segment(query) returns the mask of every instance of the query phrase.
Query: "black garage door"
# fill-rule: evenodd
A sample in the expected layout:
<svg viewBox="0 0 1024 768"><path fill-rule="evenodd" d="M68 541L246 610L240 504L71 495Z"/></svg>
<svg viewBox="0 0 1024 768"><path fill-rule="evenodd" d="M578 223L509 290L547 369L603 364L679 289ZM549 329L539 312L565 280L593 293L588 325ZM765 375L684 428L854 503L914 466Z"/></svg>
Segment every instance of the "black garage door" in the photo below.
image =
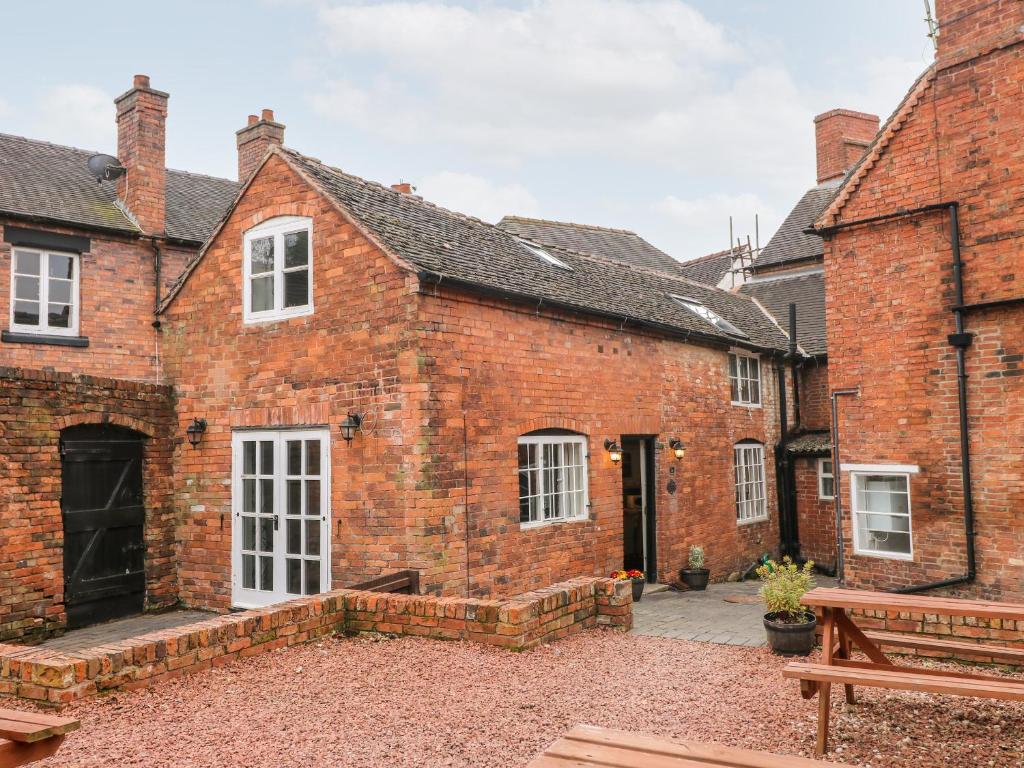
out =
<svg viewBox="0 0 1024 768"><path fill-rule="evenodd" d="M145 590L144 564L145 560L143 487L142 480L142 437L129 430L107 426L81 426L64 430L61 441L62 469L62 510L65 541L64 548L65 601L69 629L138 613L143 610Z"/></svg>

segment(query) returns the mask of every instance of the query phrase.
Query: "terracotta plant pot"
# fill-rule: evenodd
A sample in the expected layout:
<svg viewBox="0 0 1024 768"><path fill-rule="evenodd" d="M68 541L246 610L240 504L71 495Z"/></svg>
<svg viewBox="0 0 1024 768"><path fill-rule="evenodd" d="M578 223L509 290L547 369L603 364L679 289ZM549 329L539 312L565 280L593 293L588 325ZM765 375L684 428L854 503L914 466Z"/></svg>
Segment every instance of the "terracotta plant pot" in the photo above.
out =
<svg viewBox="0 0 1024 768"><path fill-rule="evenodd" d="M686 584L689 589L694 590L701 591L706 589L709 581L709 569L704 568L700 569L691 569L685 568L680 570L680 578Z"/></svg>
<svg viewBox="0 0 1024 768"><path fill-rule="evenodd" d="M769 646L777 654L788 656L805 656L809 654L815 645L815 639L816 619L813 613L804 614L806 621L797 623L783 622L776 620L777 613L769 613L764 615L763 621Z"/></svg>
<svg viewBox="0 0 1024 768"><path fill-rule="evenodd" d="M635 578L631 580L633 602L639 602L642 598L645 586L645 578Z"/></svg>

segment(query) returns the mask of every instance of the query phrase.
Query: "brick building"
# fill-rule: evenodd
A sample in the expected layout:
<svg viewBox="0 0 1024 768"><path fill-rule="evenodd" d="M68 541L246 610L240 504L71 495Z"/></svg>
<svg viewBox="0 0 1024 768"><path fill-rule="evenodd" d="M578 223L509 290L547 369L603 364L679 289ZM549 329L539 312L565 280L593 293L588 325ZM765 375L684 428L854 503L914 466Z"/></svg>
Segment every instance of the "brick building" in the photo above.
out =
<svg viewBox="0 0 1024 768"><path fill-rule="evenodd" d="M678 264L631 232L510 218L497 227L433 206L399 184L393 189L353 177L283 147L284 128L267 110L238 132L239 182L165 169L163 133L169 98L141 75L117 103L119 163L100 182L86 170L93 153L0 135L0 294L8 320L0 341L0 451L11 468L0 483L3 525L0 638L31 638L110 617L176 603L217 609L269 603L407 567L417 569L424 591L447 594L516 594L572 576L638 566L653 579L672 579L693 543L705 546L714 576L722 577L777 549L778 527L773 461L780 435L779 376L789 339L753 300L688 279Z"/></svg>
<svg viewBox="0 0 1024 768"><path fill-rule="evenodd" d="M1024 159L1019 148L1024 144L1024 3L1014 0L938 0L939 37L936 61L917 81L817 221L817 232L824 237L830 387L839 402L837 499L843 511L845 576L850 585L911 589L944 584L961 592L997 597L1019 596L1024 584L1024 529L1020 514L1024 499L1021 457L1024 446L1024 310L1024 250L1021 237L1024 232Z"/></svg>

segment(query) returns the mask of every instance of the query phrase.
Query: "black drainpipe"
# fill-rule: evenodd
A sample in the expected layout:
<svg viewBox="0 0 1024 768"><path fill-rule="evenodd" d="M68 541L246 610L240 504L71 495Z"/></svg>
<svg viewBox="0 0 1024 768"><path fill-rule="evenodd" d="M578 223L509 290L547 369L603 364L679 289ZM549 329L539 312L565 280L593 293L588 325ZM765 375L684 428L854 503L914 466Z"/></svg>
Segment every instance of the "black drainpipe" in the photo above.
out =
<svg viewBox="0 0 1024 768"><path fill-rule="evenodd" d="M907 217L944 209L949 215L955 302L953 308L956 332L948 336L948 343L956 349L962 487L963 491L966 569L964 574L946 579L892 590L897 593L915 593L939 588L971 583L977 578L973 499L970 464L970 447L967 397L966 348L971 345L973 335L964 330L963 314L964 310L961 249L958 202L950 201L842 223L809 232L821 236L827 236L839 230L855 226ZM840 480L838 446L838 427L836 419L836 395L846 392L834 392L832 396L833 436L833 458L836 492L837 542L837 571L842 582L842 552Z"/></svg>
<svg viewBox="0 0 1024 768"><path fill-rule="evenodd" d="M158 244L158 240L155 236L150 238L150 245L154 255L153 259L154 263L155 283L154 312L155 317L152 324L154 328L161 328L161 322L158 316L161 300L161 287L162 255Z"/></svg>
<svg viewBox="0 0 1024 768"><path fill-rule="evenodd" d="M800 407L798 372L797 337L797 307L795 303L789 303L789 310L790 357L792 362L793 380L794 421L799 429L802 425Z"/></svg>
<svg viewBox="0 0 1024 768"><path fill-rule="evenodd" d="M775 467L777 502L779 513L779 534L781 555L794 556L793 545L795 537L795 516L790 514L792 506L787 472L788 454L786 450L786 443L789 433L785 373L785 358L779 356L775 363L779 400L780 438L775 447Z"/></svg>

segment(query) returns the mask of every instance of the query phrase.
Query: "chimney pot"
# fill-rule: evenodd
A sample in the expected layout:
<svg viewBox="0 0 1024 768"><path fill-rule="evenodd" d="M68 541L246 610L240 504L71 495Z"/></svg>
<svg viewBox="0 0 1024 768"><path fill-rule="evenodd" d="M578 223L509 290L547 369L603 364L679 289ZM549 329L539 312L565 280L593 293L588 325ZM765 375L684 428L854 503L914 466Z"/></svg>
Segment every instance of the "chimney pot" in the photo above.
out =
<svg viewBox="0 0 1024 768"><path fill-rule="evenodd" d="M260 117L249 115L247 126L236 132L238 156L238 179L242 182L246 182L263 160L271 146L282 146L284 138L284 126L274 122L273 110L263 109Z"/></svg>
<svg viewBox="0 0 1024 768"><path fill-rule="evenodd" d="M274 122L274 114L272 109L263 108L261 120Z"/></svg>
<svg viewBox="0 0 1024 768"><path fill-rule="evenodd" d="M135 74L133 81L133 87L138 88L150 88L150 76L143 74Z"/></svg>
<svg viewBox="0 0 1024 768"><path fill-rule="evenodd" d="M391 185L392 189L403 194L412 194L413 190L411 183L405 182L401 182Z"/></svg>
<svg viewBox="0 0 1024 768"><path fill-rule="evenodd" d="M819 184L843 176L859 159L878 131L880 122L876 115L844 109L834 109L815 117L817 180Z"/></svg>
<svg viewBox="0 0 1024 768"><path fill-rule="evenodd" d="M254 125L259 121L259 117L254 114L249 114L247 121L247 125L250 126Z"/></svg>

